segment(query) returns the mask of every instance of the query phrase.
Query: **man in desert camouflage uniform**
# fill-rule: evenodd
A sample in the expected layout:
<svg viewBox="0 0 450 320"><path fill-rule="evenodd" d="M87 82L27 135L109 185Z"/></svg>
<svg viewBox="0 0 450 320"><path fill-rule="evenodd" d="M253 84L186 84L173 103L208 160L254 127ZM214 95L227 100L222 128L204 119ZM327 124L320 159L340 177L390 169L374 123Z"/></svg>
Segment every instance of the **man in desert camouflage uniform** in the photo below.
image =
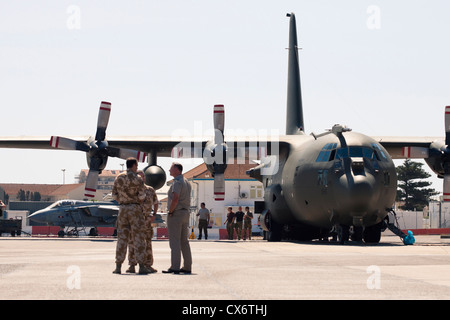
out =
<svg viewBox="0 0 450 320"><path fill-rule="evenodd" d="M144 184L146 197L142 205L145 221L144 231L145 233L146 249L145 266L152 274L158 271L152 267L154 261L153 257L152 246L153 231L152 222L154 221L158 208L158 199L155 191L153 187ZM130 267L125 271L128 273L135 273L135 267L137 263L136 258L134 252L134 243L133 234L131 234L128 245L128 251L129 249L128 258ZM145 180L145 173L140 169L137 173L144 182ZM154 213L152 216L152 209Z"/></svg>
<svg viewBox="0 0 450 320"><path fill-rule="evenodd" d="M113 198L119 203L120 207L117 222L117 237L118 237L116 249L116 268L113 273L121 274L121 266L125 259L130 234L134 234L134 245L137 262L139 263L139 274L147 274L150 272L144 267L145 259L145 238L143 226L145 222L141 204L145 198L145 190L143 180L136 174L138 164L136 158L130 158L126 160L127 171L118 175L114 183L112 194Z"/></svg>

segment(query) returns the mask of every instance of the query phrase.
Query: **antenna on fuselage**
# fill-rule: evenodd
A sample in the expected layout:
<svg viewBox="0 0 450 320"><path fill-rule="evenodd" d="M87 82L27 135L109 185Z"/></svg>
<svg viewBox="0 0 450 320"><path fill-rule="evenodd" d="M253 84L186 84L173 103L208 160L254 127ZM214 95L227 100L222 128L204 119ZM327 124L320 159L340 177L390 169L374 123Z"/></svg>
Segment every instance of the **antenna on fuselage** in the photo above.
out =
<svg viewBox="0 0 450 320"><path fill-rule="evenodd" d="M287 15L290 19L289 37L288 72L287 95L286 131L286 135L304 134L304 127L302 103L301 93L300 76L298 51L297 38L296 22L294 13L288 13Z"/></svg>

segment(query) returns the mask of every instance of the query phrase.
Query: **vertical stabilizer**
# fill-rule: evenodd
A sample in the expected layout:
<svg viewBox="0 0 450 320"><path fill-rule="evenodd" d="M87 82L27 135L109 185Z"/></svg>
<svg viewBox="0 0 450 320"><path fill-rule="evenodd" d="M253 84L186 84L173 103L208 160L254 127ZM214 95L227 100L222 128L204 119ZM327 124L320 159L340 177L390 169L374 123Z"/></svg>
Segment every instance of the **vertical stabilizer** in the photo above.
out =
<svg viewBox="0 0 450 320"><path fill-rule="evenodd" d="M304 134L304 129L303 114L301 93L300 76L298 53L297 38L296 22L294 13L289 13L286 15L290 18L289 39L289 49L288 68L287 103L286 126L286 135Z"/></svg>

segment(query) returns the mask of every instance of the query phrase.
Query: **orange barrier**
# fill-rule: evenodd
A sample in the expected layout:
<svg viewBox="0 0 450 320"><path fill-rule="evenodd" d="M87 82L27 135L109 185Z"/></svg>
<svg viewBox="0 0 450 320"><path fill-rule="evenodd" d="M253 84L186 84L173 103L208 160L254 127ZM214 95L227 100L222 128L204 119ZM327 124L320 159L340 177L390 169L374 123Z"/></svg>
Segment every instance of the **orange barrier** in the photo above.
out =
<svg viewBox="0 0 450 320"><path fill-rule="evenodd" d="M101 236L113 236L115 228L113 227L97 227L98 235Z"/></svg>
<svg viewBox="0 0 450 320"><path fill-rule="evenodd" d="M32 229L32 235L43 235L50 236L52 235L57 236L58 232L60 229L60 227L56 226L33 226Z"/></svg>

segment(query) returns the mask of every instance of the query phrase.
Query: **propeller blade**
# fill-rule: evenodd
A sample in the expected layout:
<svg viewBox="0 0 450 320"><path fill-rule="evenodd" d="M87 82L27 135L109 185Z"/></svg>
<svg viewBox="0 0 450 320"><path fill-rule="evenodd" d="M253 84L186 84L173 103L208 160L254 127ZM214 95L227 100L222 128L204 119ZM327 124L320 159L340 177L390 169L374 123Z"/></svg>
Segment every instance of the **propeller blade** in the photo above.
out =
<svg viewBox="0 0 450 320"><path fill-rule="evenodd" d="M78 150L87 152L90 150L89 146L85 143L62 137L56 136L52 136L50 140L50 145L55 148L69 150Z"/></svg>
<svg viewBox="0 0 450 320"><path fill-rule="evenodd" d="M215 142L216 144L220 144L224 142L223 131L224 133L224 105L214 105L214 120L215 138Z"/></svg>
<svg viewBox="0 0 450 320"><path fill-rule="evenodd" d="M139 151L131 149L118 148L112 147L108 147L108 156L120 158L125 160L131 157L136 158L138 162L145 162L146 157L146 153L144 152Z"/></svg>
<svg viewBox="0 0 450 320"><path fill-rule="evenodd" d="M94 169L90 169L89 171L85 185L85 194L83 194L87 197L95 197L98 181L99 171L98 171Z"/></svg>
<svg viewBox="0 0 450 320"><path fill-rule="evenodd" d="M98 115L97 130L95 138L96 141L101 141L105 140L106 134L106 130L109 120L111 108L111 103L109 102L102 101L100 105L99 113Z"/></svg>
<svg viewBox="0 0 450 320"><path fill-rule="evenodd" d="M443 190L443 201L446 202L450 202L450 174L446 174L444 175Z"/></svg>
<svg viewBox="0 0 450 320"><path fill-rule="evenodd" d="M445 109L445 129L446 135L445 142L447 146L450 145L450 106L446 106Z"/></svg>
<svg viewBox="0 0 450 320"><path fill-rule="evenodd" d="M214 176L214 197L215 201L224 201L225 199L225 185L224 174L222 173L216 173Z"/></svg>

